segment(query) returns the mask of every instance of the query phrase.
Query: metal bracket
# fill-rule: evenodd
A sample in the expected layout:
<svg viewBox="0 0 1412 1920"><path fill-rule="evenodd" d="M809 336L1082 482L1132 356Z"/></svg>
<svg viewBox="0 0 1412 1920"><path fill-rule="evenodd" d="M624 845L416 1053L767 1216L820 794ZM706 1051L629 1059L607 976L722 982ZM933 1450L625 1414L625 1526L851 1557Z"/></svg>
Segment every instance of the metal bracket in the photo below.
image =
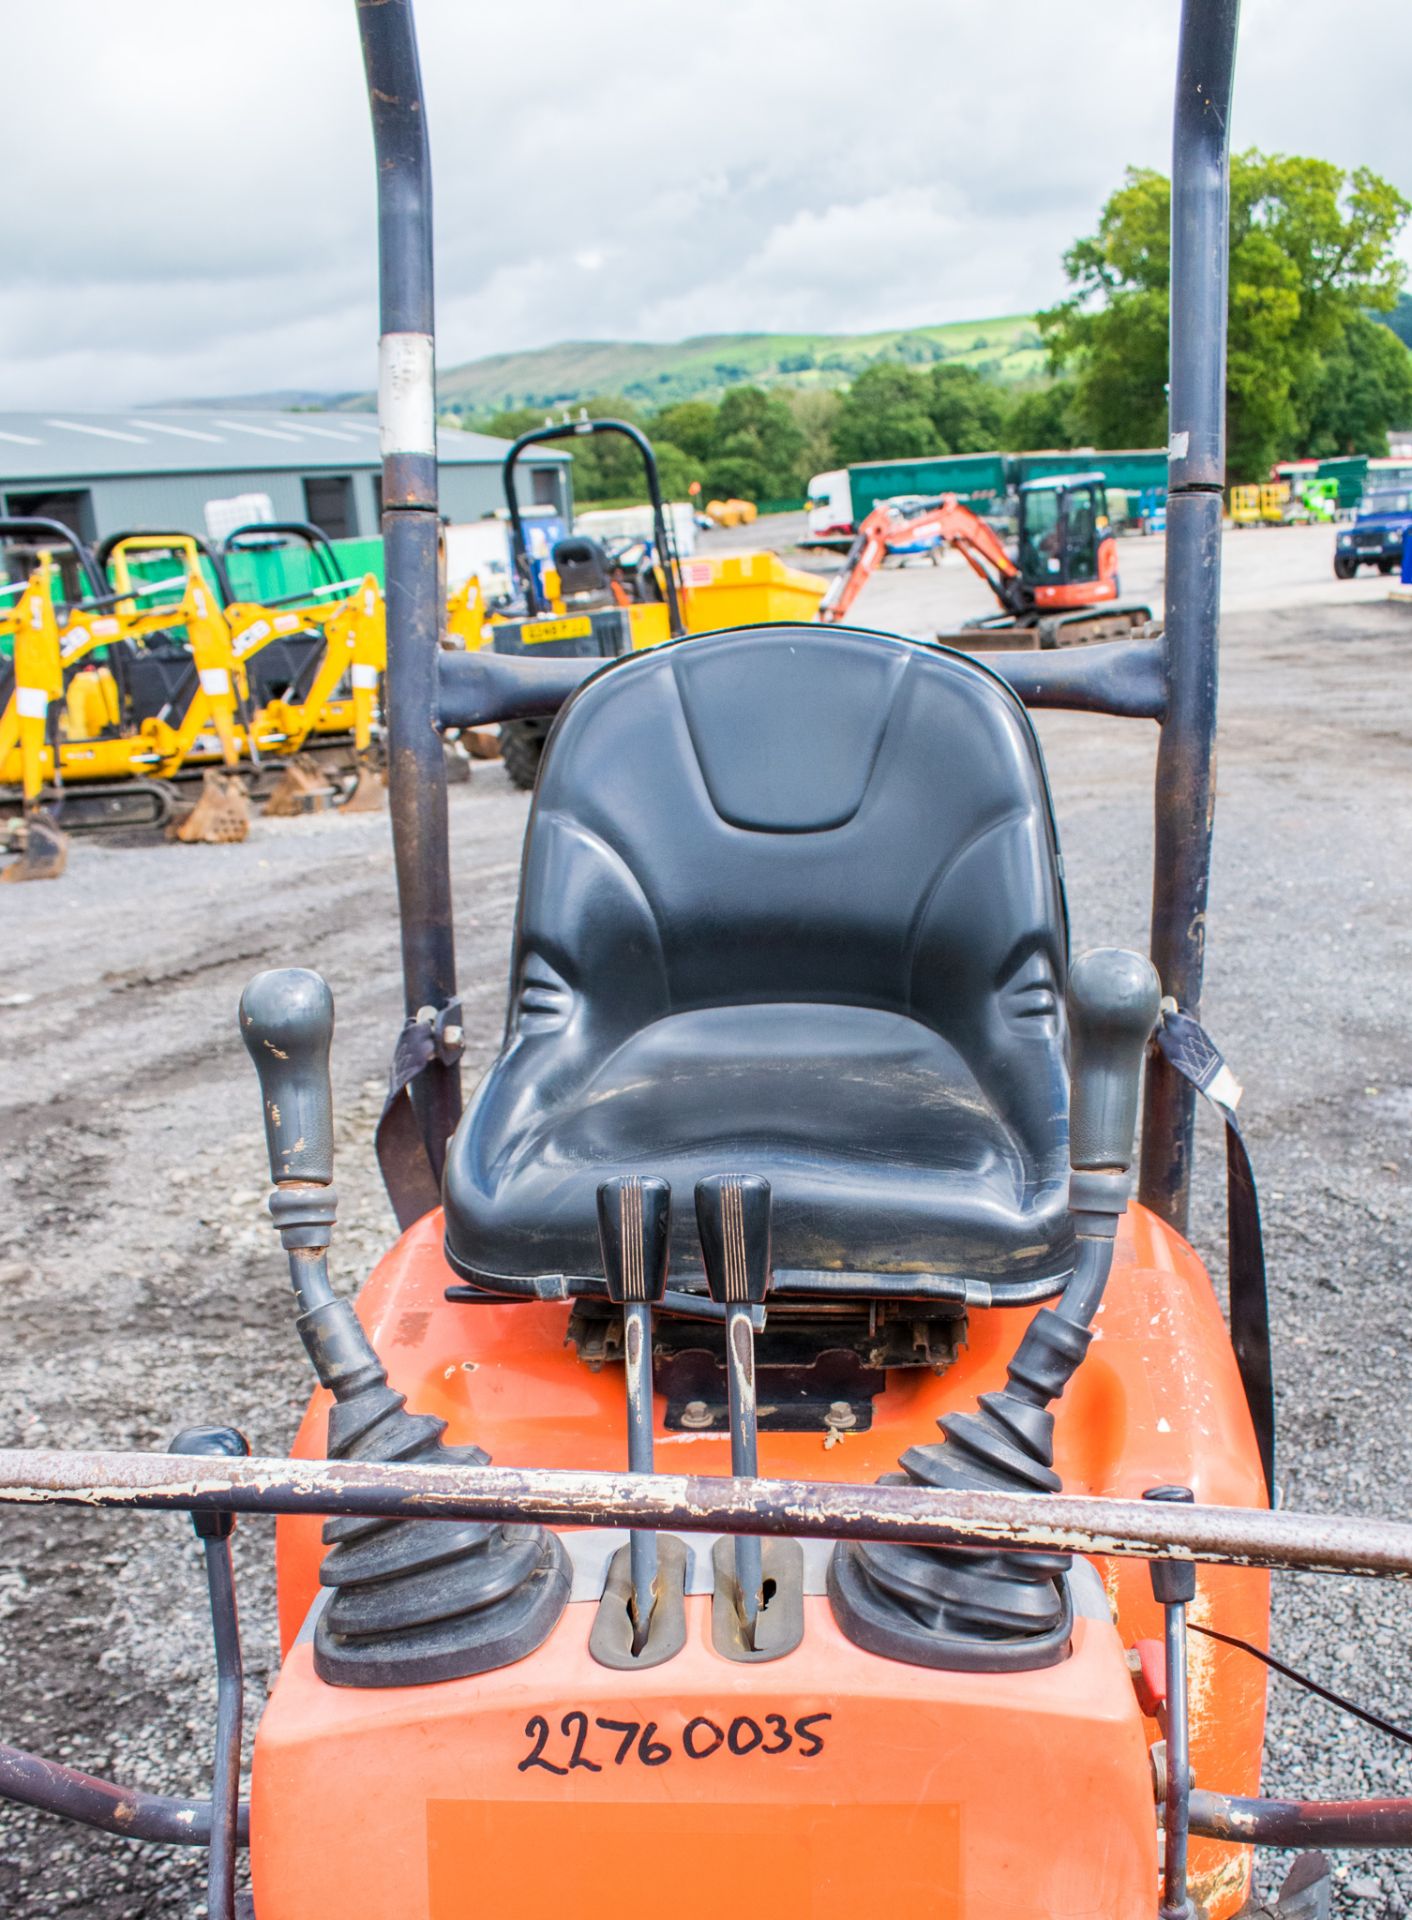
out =
<svg viewBox="0 0 1412 1920"><path fill-rule="evenodd" d="M454 997L439 1009L428 1005L419 1008L415 1017L417 1024L430 1028L433 1057L443 1066L454 1066L464 1053L464 1032L462 1006L459 997Z"/></svg>

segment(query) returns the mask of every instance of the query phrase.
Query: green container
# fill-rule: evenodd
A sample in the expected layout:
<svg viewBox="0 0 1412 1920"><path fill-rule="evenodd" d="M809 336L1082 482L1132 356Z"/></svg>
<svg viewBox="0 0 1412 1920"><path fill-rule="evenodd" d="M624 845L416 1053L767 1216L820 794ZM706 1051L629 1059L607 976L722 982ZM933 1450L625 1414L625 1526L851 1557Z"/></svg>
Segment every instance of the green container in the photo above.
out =
<svg viewBox="0 0 1412 1920"><path fill-rule="evenodd" d="M1316 479L1334 479L1338 486L1338 505L1340 509L1358 507L1366 486L1369 462L1367 456L1347 456L1320 460L1316 470Z"/></svg>
<svg viewBox="0 0 1412 1920"><path fill-rule="evenodd" d="M1012 462L1017 483L1081 472L1102 472L1108 485L1132 492L1155 488L1165 491L1168 474L1168 456L1164 449L1110 450L1077 449L1027 452L1014 456Z"/></svg>
<svg viewBox="0 0 1412 1920"><path fill-rule="evenodd" d="M998 452L865 463L849 467L850 492L855 527L882 500L911 495L930 497L949 493L982 511L1003 501L1008 479L1006 457Z"/></svg>
<svg viewBox="0 0 1412 1920"><path fill-rule="evenodd" d="M234 593L239 600L270 601L293 595L319 595L327 585L325 568L308 547L292 542L281 546L238 548L225 557ZM383 585L383 550L380 536L340 540L332 543L340 581L357 580L370 571Z"/></svg>

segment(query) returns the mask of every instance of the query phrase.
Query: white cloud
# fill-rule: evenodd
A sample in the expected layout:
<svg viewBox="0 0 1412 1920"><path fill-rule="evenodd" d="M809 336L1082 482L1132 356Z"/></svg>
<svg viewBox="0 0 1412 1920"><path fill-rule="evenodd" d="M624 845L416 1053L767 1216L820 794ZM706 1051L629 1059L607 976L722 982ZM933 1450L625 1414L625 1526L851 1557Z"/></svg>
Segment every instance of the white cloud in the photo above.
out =
<svg viewBox="0 0 1412 1920"><path fill-rule="evenodd" d="M440 347L443 362L569 338L670 337L724 329L858 329L1032 308L1061 290L1060 252L1084 230L1128 162L1166 166L1177 4L1159 0L1124 9L1015 0L1003 15L942 0L888 16L849 0L719 0L708 10L644 0L537 0L533 10L420 0L419 19L436 176ZM0 404L70 406L277 387L370 387L376 329L372 158L351 0L127 0L49 0L6 21L7 72L49 74L61 49L62 86L7 87L3 140L8 186L0 214ZM1412 85L1412 43L1391 0L1246 0L1234 127L1236 142L1372 165L1412 195L1400 107Z"/></svg>

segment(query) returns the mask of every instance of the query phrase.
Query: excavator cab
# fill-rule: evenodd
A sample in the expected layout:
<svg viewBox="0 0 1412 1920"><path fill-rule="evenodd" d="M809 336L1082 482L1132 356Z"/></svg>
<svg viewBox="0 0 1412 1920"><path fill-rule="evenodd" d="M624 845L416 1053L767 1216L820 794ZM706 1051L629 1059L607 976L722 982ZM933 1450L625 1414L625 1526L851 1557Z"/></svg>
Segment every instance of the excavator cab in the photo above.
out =
<svg viewBox="0 0 1412 1920"><path fill-rule="evenodd" d="M1104 476L1095 472L1075 475L1048 476L1025 483L1019 489L1018 560L1022 585L1038 607L1078 606L1118 596L1116 543L1109 524Z"/></svg>

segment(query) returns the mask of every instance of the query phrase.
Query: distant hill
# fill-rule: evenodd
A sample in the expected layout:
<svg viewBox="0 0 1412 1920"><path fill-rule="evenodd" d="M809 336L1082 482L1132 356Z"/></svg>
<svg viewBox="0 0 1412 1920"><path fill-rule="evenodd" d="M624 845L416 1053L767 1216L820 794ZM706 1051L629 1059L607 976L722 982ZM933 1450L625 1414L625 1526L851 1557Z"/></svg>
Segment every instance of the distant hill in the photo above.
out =
<svg viewBox="0 0 1412 1920"><path fill-rule="evenodd" d="M921 366L941 361L982 369L1008 384L1042 373L1046 358L1031 316L1005 317L856 335L813 334L710 334L674 344L606 341L572 342L524 352L500 354L440 370L438 382L443 408L475 418L509 407L571 405L600 394L619 394L650 408L690 399L717 399L733 385L839 386L876 361L900 361Z"/></svg>
<svg viewBox="0 0 1412 1920"><path fill-rule="evenodd" d="M326 411L350 407L354 410L371 410L375 403L373 397L354 392L334 392L300 389L286 389L262 393L231 396L200 396L164 399L139 403L142 409L188 409L205 410L214 408L266 411Z"/></svg>
<svg viewBox="0 0 1412 1920"><path fill-rule="evenodd" d="M921 366L942 362L976 368L1008 384L1043 374L1046 358L1032 316L1003 317L862 334L748 333L705 335L677 343L605 341L570 342L521 352L499 354L438 370L438 387L442 409L475 420L509 407L571 406L599 395L621 395L650 409L688 399L718 400L729 387L748 382L764 386L843 386L867 366L886 360ZM154 406L374 411L375 394L298 390L248 395L170 399L148 403Z"/></svg>

